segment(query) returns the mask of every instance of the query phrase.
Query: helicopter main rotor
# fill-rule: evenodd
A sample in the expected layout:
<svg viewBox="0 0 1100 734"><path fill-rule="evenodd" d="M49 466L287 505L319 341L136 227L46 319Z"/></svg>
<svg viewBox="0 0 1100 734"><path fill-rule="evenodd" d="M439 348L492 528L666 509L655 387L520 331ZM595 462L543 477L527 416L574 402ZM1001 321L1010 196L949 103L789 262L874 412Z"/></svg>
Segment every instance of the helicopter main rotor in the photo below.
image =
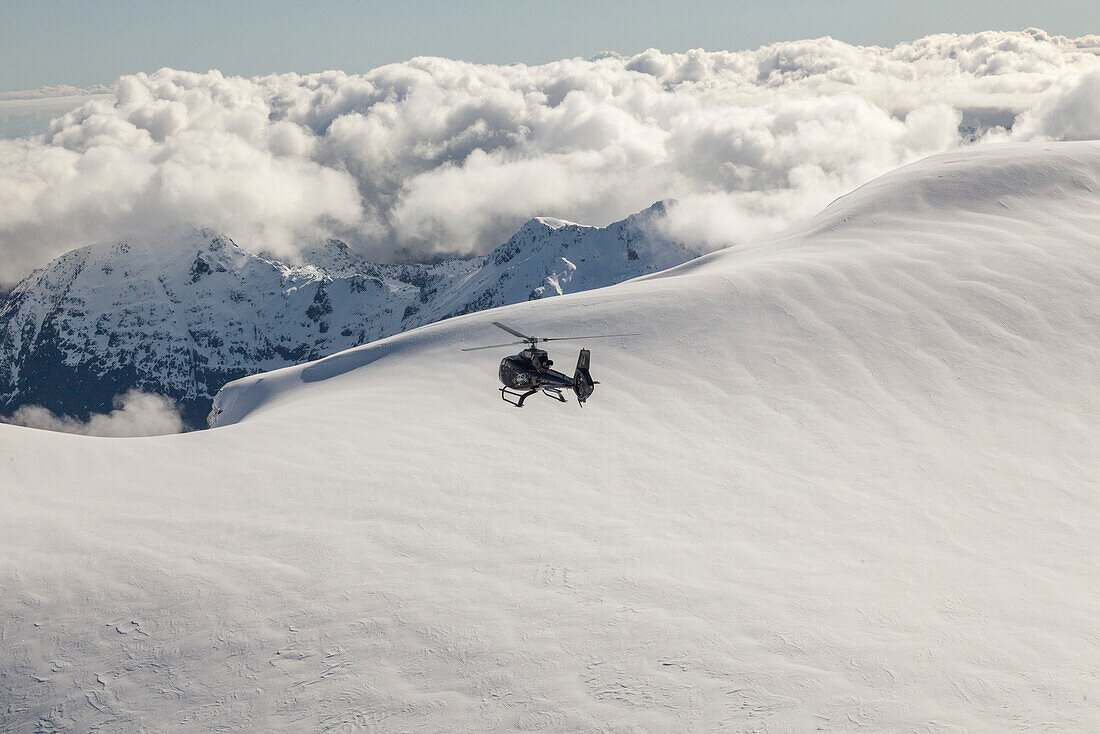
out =
<svg viewBox="0 0 1100 734"><path fill-rule="evenodd" d="M516 341L502 344L490 345L461 349L461 351L473 351L510 346L521 344L528 344L532 347L536 347L538 343L543 342L570 340L591 339L636 336L642 335L637 333L602 335L574 336L566 337L538 337L530 336L499 322L493 321L493 325L515 336L520 337L520 341Z"/></svg>

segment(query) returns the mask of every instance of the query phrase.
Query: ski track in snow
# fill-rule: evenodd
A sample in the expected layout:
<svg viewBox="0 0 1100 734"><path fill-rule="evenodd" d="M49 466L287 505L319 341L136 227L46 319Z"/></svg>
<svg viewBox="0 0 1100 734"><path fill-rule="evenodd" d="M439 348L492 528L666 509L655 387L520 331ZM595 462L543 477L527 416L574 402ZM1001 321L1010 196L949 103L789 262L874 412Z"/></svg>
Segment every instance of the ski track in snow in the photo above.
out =
<svg viewBox="0 0 1100 734"><path fill-rule="evenodd" d="M312 363L238 381L219 395L219 429L146 439L100 439L0 426L0 729L7 731L556 731L919 732L1100 730L1100 540L1100 453L1100 143L993 146L934 157L872 182L792 231L618 286L459 317ZM596 394L584 409L534 397L522 411L503 405L494 391L498 353L457 350L496 339L493 319L539 334L644 332L640 338L592 342ZM570 366L576 347L552 348L557 364Z"/></svg>

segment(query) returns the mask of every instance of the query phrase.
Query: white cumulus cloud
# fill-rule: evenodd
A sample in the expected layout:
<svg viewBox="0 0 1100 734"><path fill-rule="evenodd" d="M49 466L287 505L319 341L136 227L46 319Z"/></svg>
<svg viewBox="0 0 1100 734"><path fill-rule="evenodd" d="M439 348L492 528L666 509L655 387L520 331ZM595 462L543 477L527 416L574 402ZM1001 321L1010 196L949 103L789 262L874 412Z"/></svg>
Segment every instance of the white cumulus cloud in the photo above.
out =
<svg viewBox="0 0 1100 734"><path fill-rule="evenodd" d="M1012 131L1013 137L1021 139L1088 140L1100 138L1100 68L1095 68L1087 72L1061 81L1041 96L1037 104L1021 116L1019 123Z"/></svg>
<svg viewBox="0 0 1100 734"><path fill-rule="evenodd" d="M940 34L886 48L853 46L829 38L774 44L752 51L664 53L653 49L629 58L610 54L533 66L473 64L440 58L419 58L356 75L333 71L307 75L287 74L248 79L167 69L120 78L106 98L96 98L52 122L44 136L0 141L0 287L73 246L181 226L217 227L246 247L292 256L296 244L315 237L339 237L372 259L485 252L501 242L524 220L537 214L602 225L664 199L678 200L669 223L671 234L722 247L784 227L876 175L929 154L986 139L1095 137L1100 61L1095 37L1071 39L1031 31Z"/></svg>
<svg viewBox="0 0 1100 734"><path fill-rule="evenodd" d="M19 407L12 415L0 420L6 423L28 427L84 435L118 437L147 436L180 433L185 429L178 410L171 400L161 396L136 390L132 390L116 398L114 410L104 414L92 414L86 422L67 416L59 416L44 407L36 405Z"/></svg>

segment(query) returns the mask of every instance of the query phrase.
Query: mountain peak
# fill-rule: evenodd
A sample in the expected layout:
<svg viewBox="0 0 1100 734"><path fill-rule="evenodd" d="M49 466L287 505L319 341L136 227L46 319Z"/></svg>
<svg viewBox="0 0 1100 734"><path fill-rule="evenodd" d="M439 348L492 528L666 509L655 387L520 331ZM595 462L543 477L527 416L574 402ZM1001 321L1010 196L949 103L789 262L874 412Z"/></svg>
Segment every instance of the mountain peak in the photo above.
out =
<svg viewBox="0 0 1100 734"><path fill-rule="evenodd" d="M567 227L584 227L588 225L582 225L563 219L551 217L536 217L528 221L527 225L537 224L555 230Z"/></svg>

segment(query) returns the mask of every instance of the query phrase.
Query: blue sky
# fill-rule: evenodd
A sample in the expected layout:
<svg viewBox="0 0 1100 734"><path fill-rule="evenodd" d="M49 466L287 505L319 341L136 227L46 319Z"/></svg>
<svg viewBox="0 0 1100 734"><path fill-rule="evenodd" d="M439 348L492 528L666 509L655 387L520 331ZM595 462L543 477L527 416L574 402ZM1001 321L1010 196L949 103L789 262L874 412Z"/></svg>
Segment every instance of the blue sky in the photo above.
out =
<svg viewBox="0 0 1100 734"><path fill-rule="evenodd" d="M63 83L81 86L110 82L124 72L152 71L163 66L202 71L215 67L227 73L248 75L290 71L305 72L336 68L356 72L419 55L436 55L481 62L538 62L611 50L630 55L651 46L671 51L699 47L712 50L751 48L774 41L829 35L851 43L888 45L940 31L1013 30L1033 26L1066 36L1100 33L1100 4L1093 0L1038 2L1034 0L885 2L868 0L806 0L658 2L609 0L603 2L503 0L464 1L412 0L401 2L350 0L316 3L287 0L213 2L152 0L140 3L117 0L82 2L0 0L0 92Z"/></svg>

